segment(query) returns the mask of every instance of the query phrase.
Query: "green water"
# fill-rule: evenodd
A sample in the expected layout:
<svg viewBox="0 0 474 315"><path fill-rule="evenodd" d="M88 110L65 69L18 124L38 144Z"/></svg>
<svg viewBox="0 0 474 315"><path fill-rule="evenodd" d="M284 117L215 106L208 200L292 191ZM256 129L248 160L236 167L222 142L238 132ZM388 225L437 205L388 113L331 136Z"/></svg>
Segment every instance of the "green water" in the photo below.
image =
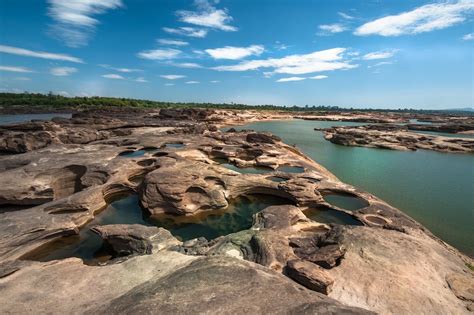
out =
<svg viewBox="0 0 474 315"><path fill-rule="evenodd" d="M294 120L290 121L273 121L252 123L235 129L253 129L257 131L268 131L280 137L288 144L294 144L316 161L324 166L343 181L363 189L377 196L403 211L421 223L442 239L469 255L474 257L474 155L465 154L443 153L425 150L411 152L355 147L349 147L337 145L323 139L322 132L315 132L313 128L325 128L333 126L360 125L360 123Z"/></svg>
<svg viewBox="0 0 474 315"><path fill-rule="evenodd" d="M304 214L309 218L315 221L322 223L332 224L351 225L360 225L358 226L364 225L360 221L345 213L340 211L329 209L324 209L320 208L318 209L310 209L305 211Z"/></svg>
<svg viewBox="0 0 474 315"><path fill-rule="evenodd" d="M27 260L48 261L73 257L78 257L91 264L110 259L112 252L104 246L103 240L89 229L97 225L118 224L140 224L148 226L156 226L166 228L176 237L184 241L200 237L204 237L209 240L225 235L247 229L251 227L254 214L271 205L292 204L288 200L268 195L254 195L242 196L232 200L231 204L225 209L217 211L211 211L190 217L166 215L152 216L145 215L139 204L138 195L130 195L113 202L89 223L81 229L79 235L62 238L54 241L43 249L26 257Z"/></svg>
<svg viewBox="0 0 474 315"><path fill-rule="evenodd" d="M336 194L326 194L328 195L323 195L323 199L330 204L343 209L351 211L355 211L357 210L368 206L368 203L362 199L353 196Z"/></svg>
<svg viewBox="0 0 474 315"><path fill-rule="evenodd" d="M200 237L204 237L209 240L225 235L248 229L252 226L253 214L259 212L269 206L274 205L292 204L288 200L268 195L250 195L239 197L233 200L229 206L224 210L205 213L188 217L184 216L175 216L165 215L150 217L148 221L155 225L168 229L172 234L182 240L188 240Z"/></svg>

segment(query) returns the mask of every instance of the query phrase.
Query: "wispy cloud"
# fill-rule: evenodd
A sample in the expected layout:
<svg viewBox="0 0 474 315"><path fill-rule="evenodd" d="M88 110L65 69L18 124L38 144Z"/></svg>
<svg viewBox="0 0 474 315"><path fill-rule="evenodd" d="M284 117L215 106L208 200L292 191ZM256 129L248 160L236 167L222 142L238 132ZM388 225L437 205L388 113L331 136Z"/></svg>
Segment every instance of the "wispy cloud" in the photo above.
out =
<svg viewBox="0 0 474 315"><path fill-rule="evenodd" d="M282 78L276 81L277 82L286 82L301 81L307 79L304 77L290 77L286 78Z"/></svg>
<svg viewBox="0 0 474 315"><path fill-rule="evenodd" d="M474 33L471 33L467 34L462 37L462 39L466 41L473 40L474 40Z"/></svg>
<svg viewBox="0 0 474 315"><path fill-rule="evenodd" d="M185 41L170 39L157 39L157 42L160 44L164 45L181 46L185 46L189 45L189 43Z"/></svg>
<svg viewBox="0 0 474 315"><path fill-rule="evenodd" d="M111 66L107 64L99 64L100 67L110 70L113 70L118 72L127 73L137 72L141 72L144 70L132 68L119 68Z"/></svg>
<svg viewBox="0 0 474 315"><path fill-rule="evenodd" d="M188 84L198 84L201 82L197 81L188 81L184 83Z"/></svg>
<svg viewBox="0 0 474 315"><path fill-rule="evenodd" d="M326 75L318 75L316 76L311 77L308 79L318 80L325 79L329 77Z"/></svg>
<svg viewBox="0 0 474 315"><path fill-rule="evenodd" d="M394 49L390 50L386 50L373 52L367 54L362 57L365 60L371 60L386 59L390 58L394 56L398 50Z"/></svg>
<svg viewBox="0 0 474 315"><path fill-rule="evenodd" d="M192 68L196 69L198 68L202 68L202 66L196 63L186 62L184 63L170 63L170 65L181 68Z"/></svg>
<svg viewBox="0 0 474 315"><path fill-rule="evenodd" d="M138 53L137 56L144 59L155 60L163 60L176 58L182 53L180 50L168 48L169 49L164 49L146 50Z"/></svg>
<svg viewBox="0 0 474 315"><path fill-rule="evenodd" d="M343 12L338 12L338 15L345 19L350 20L352 20L356 18L352 16Z"/></svg>
<svg viewBox="0 0 474 315"><path fill-rule="evenodd" d="M62 41L68 46L73 47L78 47L87 45L89 39L95 30L96 25L100 22L92 16L105 13L108 10L116 9L122 6L122 0L70 0L66 1L62 0L48 0L49 6L48 11L48 15L54 19L55 23L51 28L51 33Z"/></svg>
<svg viewBox="0 0 474 315"><path fill-rule="evenodd" d="M281 58L275 58L244 61L234 65L219 66L214 68L215 70L222 71L242 71L257 70L263 68L272 68L274 73L291 74L303 74L326 71L339 70L345 70L354 68L358 66L350 63L345 56L346 48L334 48L329 50L317 51L309 54L301 55L291 55Z"/></svg>
<svg viewBox="0 0 474 315"><path fill-rule="evenodd" d="M181 79L187 77L184 75L160 75L160 77L168 80L174 80Z"/></svg>
<svg viewBox="0 0 474 315"><path fill-rule="evenodd" d="M212 58L217 59L223 59L236 60L244 58L253 55L261 55L264 51L264 46L260 45L253 45L246 47L239 47L227 46L222 48L210 49L206 49L205 52L209 54Z"/></svg>
<svg viewBox="0 0 474 315"><path fill-rule="evenodd" d="M35 72L31 70L31 69L23 67L11 66L0 66L0 71L16 72L21 73L30 73Z"/></svg>
<svg viewBox="0 0 474 315"><path fill-rule="evenodd" d="M101 76L104 78L111 79L121 80L123 80L126 79L122 76L117 74L106 74Z"/></svg>
<svg viewBox="0 0 474 315"><path fill-rule="evenodd" d="M176 13L180 21L186 23L220 30L225 31L236 31L238 30L235 26L228 25L233 19L228 13L226 9L218 9L211 5L209 1L203 0L198 0L194 2L198 9L198 11L179 11Z"/></svg>
<svg viewBox="0 0 474 315"><path fill-rule="evenodd" d="M276 41L274 47L275 49L280 50L285 50L289 48L289 46L280 42L281 41Z"/></svg>
<svg viewBox="0 0 474 315"><path fill-rule="evenodd" d="M147 80L143 77L139 77L134 80L136 82L142 83L146 83L149 81Z"/></svg>
<svg viewBox="0 0 474 315"><path fill-rule="evenodd" d="M220 81L218 80L214 80L210 81L210 83L220 83Z"/></svg>
<svg viewBox="0 0 474 315"><path fill-rule="evenodd" d="M378 67L380 66L393 64L393 62L389 61L384 61L371 65L369 65L368 68Z"/></svg>
<svg viewBox="0 0 474 315"><path fill-rule="evenodd" d="M78 71L76 68L72 67L56 67L50 69L50 74L54 75L55 76L68 76Z"/></svg>
<svg viewBox="0 0 474 315"><path fill-rule="evenodd" d="M176 84L172 83L167 83L163 85L167 86L173 86Z"/></svg>
<svg viewBox="0 0 474 315"><path fill-rule="evenodd" d="M170 34L178 35L197 38L203 38L207 36L208 30L204 29L200 29L192 27L181 27L177 28L163 27L162 30Z"/></svg>
<svg viewBox="0 0 474 315"><path fill-rule="evenodd" d="M397 15L392 15L377 19L373 21L364 24L356 29L354 34L361 36L373 35L390 36L398 36L402 35L423 33L446 28L460 23L466 20L466 17L470 11L474 10L474 1L470 0L461 0L456 2L447 2L428 4L417 8L411 11L404 12Z"/></svg>
<svg viewBox="0 0 474 315"><path fill-rule="evenodd" d="M74 57L69 55L63 54L52 53L40 51L34 51L26 49L15 47L10 46L0 45L0 53L4 53L18 55L22 56L33 57L52 60L57 60L73 62L78 63L83 63L83 61L79 58Z"/></svg>
<svg viewBox="0 0 474 315"><path fill-rule="evenodd" d="M15 77L14 80L19 81L29 81L32 79L28 77Z"/></svg>
<svg viewBox="0 0 474 315"><path fill-rule="evenodd" d="M320 32L317 33L317 35L328 35L343 32L347 30L348 28L342 24L338 23L335 24L319 25Z"/></svg>

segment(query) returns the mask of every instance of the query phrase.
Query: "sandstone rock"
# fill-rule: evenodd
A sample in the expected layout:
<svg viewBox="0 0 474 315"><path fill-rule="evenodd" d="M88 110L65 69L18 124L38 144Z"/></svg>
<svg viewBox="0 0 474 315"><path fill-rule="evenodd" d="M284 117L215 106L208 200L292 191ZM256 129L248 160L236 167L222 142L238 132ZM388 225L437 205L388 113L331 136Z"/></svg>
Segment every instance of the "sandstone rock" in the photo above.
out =
<svg viewBox="0 0 474 315"><path fill-rule="evenodd" d="M357 126L335 127L324 129L325 135L325 139L333 143L348 146L358 146L397 150L412 150L423 149L447 152L474 153L474 139L464 138L450 138L441 136L425 135L407 131L407 126L389 125L368 125L366 126Z"/></svg>
<svg viewBox="0 0 474 315"><path fill-rule="evenodd" d="M467 301L474 302L474 277L471 273L466 275L453 273L446 276L446 280L448 283L450 288L453 292L459 299Z"/></svg>
<svg viewBox="0 0 474 315"><path fill-rule="evenodd" d="M323 269L318 267L311 263L306 261L296 260L292 260L288 262L285 270L286 274L291 278L302 285L310 289L327 295L331 292L334 281Z"/></svg>
<svg viewBox="0 0 474 315"><path fill-rule="evenodd" d="M273 144L277 141L281 141L281 139L273 135L264 133L249 133L248 135L247 133L246 140L247 142L256 143L264 143Z"/></svg>
<svg viewBox="0 0 474 315"><path fill-rule="evenodd" d="M303 289L289 279L262 267L241 260L221 257L213 257L199 260L165 277L153 280L136 287L125 294L110 301L102 307L93 311L100 313L105 312L117 314L144 313L152 313L159 309L159 313L180 314L187 314L191 310L196 313L243 314L261 314L265 313L280 314L288 314L313 304L316 309L319 305L320 314L327 314L351 312L364 314L366 310L344 306L318 293Z"/></svg>
<svg viewBox="0 0 474 315"><path fill-rule="evenodd" d="M107 244L109 244L117 255L118 256L126 256L136 254L142 255L145 254L151 254L153 250L158 250L173 245L179 244L179 242L172 236L170 232L162 228L152 227L136 224L132 225L120 224L115 224L111 225L95 226L90 230L99 235Z"/></svg>

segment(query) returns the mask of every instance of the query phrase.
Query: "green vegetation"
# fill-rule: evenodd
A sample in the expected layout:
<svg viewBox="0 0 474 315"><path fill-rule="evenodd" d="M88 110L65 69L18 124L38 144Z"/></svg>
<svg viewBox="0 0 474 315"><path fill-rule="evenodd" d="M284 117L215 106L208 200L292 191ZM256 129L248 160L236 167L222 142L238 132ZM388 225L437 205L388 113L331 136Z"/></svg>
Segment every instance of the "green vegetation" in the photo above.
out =
<svg viewBox="0 0 474 315"><path fill-rule="evenodd" d="M231 103L179 103L147 100L123 98L103 97L94 96L92 97L65 97L51 93L47 94L31 93L26 92L24 93L0 93L0 108L6 109L20 107L31 107L31 109L84 109L93 108L116 107L153 108L201 108L224 109L243 109L293 111L341 111L386 111L415 112L426 113L435 111L418 110L405 108L396 110L364 109L342 108L335 106L311 106L307 105L303 107L293 106L259 105L251 105Z"/></svg>
<svg viewBox="0 0 474 315"><path fill-rule="evenodd" d="M474 265L473 265L469 263L465 263L468 268L472 271L474 271Z"/></svg>

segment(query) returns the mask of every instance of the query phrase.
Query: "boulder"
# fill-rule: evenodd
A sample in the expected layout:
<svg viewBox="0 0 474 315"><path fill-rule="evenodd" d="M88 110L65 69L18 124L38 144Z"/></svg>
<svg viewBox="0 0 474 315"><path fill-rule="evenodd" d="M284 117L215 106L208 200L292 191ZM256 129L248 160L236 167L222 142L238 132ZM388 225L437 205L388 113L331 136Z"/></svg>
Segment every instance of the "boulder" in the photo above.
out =
<svg viewBox="0 0 474 315"><path fill-rule="evenodd" d="M252 143L262 143L273 144L278 141L282 141L279 137L266 133L248 133L246 137L246 141Z"/></svg>
<svg viewBox="0 0 474 315"><path fill-rule="evenodd" d="M128 225L124 224L113 224L111 225L95 226L90 230L97 234L108 244L112 247L117 256L126 256L136 254L140 255L151 254L153 249L158 250L173 245L179 244L179 241L173 237L169 231L162 228L141 225L139 224Z"/></svg>
<svg viewBox="0 0 474 315"><path fill-rule="evenodd" d="M285 271L288 276L297 282L309 289L328 295L331 291L334 280L329 276L325 270L314 264L310 262L299 260L290 260L287 264Z"/></svg>

